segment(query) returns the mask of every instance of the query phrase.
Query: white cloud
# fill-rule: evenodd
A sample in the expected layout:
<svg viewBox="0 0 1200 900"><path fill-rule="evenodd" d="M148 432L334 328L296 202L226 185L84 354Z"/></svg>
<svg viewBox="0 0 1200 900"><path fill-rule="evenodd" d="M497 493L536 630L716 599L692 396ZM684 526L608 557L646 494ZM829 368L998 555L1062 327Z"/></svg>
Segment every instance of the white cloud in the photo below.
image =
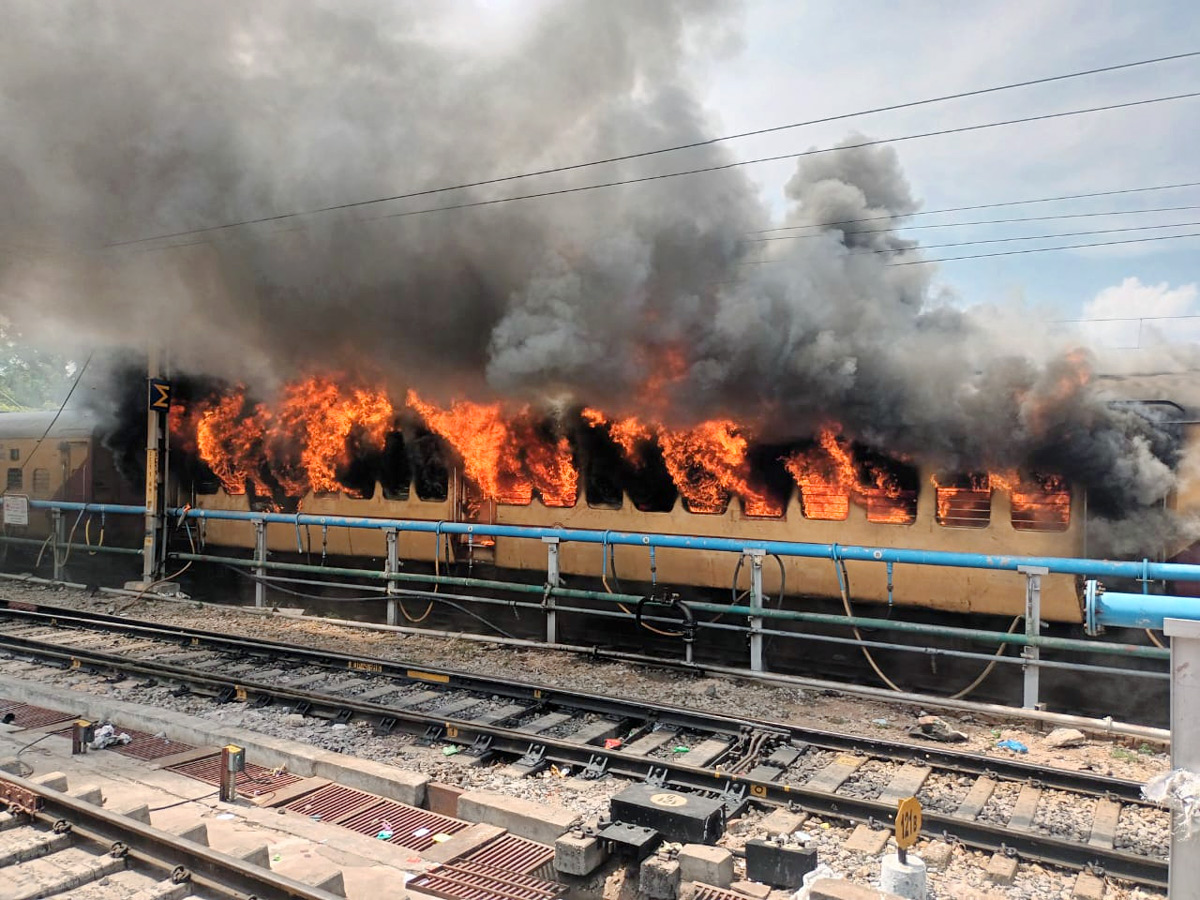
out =
<svg viewBox="0 0 1200 900"><path fill-rule="evenodd" d="M1169 283L1145 284L1137 277L1127 277L1119 284L1102 289L1083 308L1083 322L1078 325L1083 338L1095 348L1137 350L1153 353L1163 350L1164 345L1177 345L1200 342L1200 318L1171 318L1176 317L1200 316L1200 289L1195 282L1172 287Z"/></svg>
<svg viewBox="0 0 1200 900"><path fill-rule="evenodd" d="M1195 302L1200 293L1196 283L1187 284L1172 288L1166 281L1155 285L1143 284L1138 277L1128 277L1119 284L1105 288L1084 306L1083 319L1103 319L1178 316L1196 314Z"/></svg>

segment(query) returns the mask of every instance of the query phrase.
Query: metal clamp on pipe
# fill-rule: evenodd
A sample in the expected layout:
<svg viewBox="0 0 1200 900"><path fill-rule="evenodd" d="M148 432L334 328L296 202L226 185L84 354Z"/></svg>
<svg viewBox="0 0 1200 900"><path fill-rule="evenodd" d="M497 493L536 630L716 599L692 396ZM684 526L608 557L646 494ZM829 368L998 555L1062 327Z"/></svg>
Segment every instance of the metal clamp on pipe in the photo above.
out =
<svg viewBox="0 0 1200 900"><path fill-rule="evenodd" d="M1162 630L1165 618L1191 620L1200 620L1200 598L1106 591L1101 583L1095 580L1088 580L1085 586L1085 628L1088 636L1099 635L1104 627L1123 627Z"/></svg>
<svg viewBox="0 0 1200 900"><path fill-rule="evenodd" d="M685 657L690 663L692 656L692 648L695 638L697 627L693 612L680 598L679 594L675 592L665 592L660 595L652 594L640 599L636 605L635 612L636 623L639 628L645 628L667 636L682 638L686 646ZM680 612L683 618L678 633L665 633L651 627L643 622L643 613L646 605L661 606L676 609Z"/></svg>

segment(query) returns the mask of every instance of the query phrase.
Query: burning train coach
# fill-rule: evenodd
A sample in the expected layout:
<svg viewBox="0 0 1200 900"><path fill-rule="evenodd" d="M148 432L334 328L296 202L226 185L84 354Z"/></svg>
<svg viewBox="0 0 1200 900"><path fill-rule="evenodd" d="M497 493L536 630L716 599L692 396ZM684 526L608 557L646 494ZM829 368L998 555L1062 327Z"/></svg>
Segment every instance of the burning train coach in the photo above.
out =
<svg viewBox="0 0 1200 900"><path fill-rule="evenodd" d="M1020 467L1002 471L949 471L854 440L831 420L806 439L771 443L752 425L721 417L679 426L581 405L546 412L525 405L460 399L440 406L413 389L401 394L321 375L288 383L272 401L257 401L240 386L184 391L168 415L170 462L169 504L207 509L583 529L1011 555L1090 556L1088 489L1057 472ZM90 420L63 417L53 442L37 442L46 427L35 414L0 416L0 440L9 463L7 488L39 498L97 502L140 502L138 474L121 461L132 449ZM1016 615L1023 611L1023 578L1018 573L889 565L845 562L855 601L911 606L939 612ZM559 550L560 573L583 585L620 571L623 582L728 591L736 564L727 554L565 543ZM545 571L545 549L535 542L491 537L403 532L398 535L399 557L413 567L460 563L518 574ZM270 528L267 547L274 557L383 557L386 541L338 527ZM788 559L764 570L768 594L786 585L788 596L838 597L839 573L829 561ZM1046 620L1073 623L1081 620L1080 587L1072 576L1048 576L1043 583L1042 610ZM204 519L196 538L207 546L253 550L256 537L243 521ZM1185 513L1200 507L1200 492L1184 479L1167 504ZM1166 541L1156 556L1169 559L1190 550L1183 536ZM1187 453L1200 456L1200 435L1177 426Z"/></svg>
<svg viewBox="0 0 1200 900"><path fill-rule="evenodd" d="M439 406L412 389L399 395L322 376L289 383L272 403L254 402L241 387L201 394L172 408L169 431L178 458L177 501L204 508L589 529L1039 556L1079 556L1088 554L1087 490L1056 472L1031 470L948 472L856 442L830 420L805 441L773 442L758 439L754 426L721 417L678 427L581 405L548 413L524 406L463 400ZM1014 615L1022 610L1021 575L910 567L900 570L849 564L855 599L943 611ZM715 589L729 588L734 562L725 555L626 547L600 549L566 543L560 550L561 573L595 580L617 568L626 580ZM515 539L401 533L399 555L411 563L463 560L504 570L545 570L544 548ZM780 562L790 594L837 597L838 574L828 562L793 560ZM1080 621L1079 585L1070 576L1053 576L1043 586L1043 615L1052 621ZM384 549L333 527L319 536L323 554L379 557ZM204 538L211 545L253 547L253 538L241 522L206 520ZM269 538L273 553L296 553L300 537L278 528ZM1171 499L1186 508L1192 502L1185 489ZM1182 545L1161 548L1165 557L1186 549Z"/></svg>

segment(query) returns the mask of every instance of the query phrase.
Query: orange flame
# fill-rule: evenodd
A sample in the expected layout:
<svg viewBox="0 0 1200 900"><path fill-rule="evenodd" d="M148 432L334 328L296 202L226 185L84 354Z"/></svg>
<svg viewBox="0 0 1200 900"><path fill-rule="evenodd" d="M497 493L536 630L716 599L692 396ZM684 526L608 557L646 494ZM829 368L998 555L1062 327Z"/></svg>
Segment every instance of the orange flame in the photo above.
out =
<svg viewBox="0 0 1200 900"><path fill-rule="evenodd" d="M337 472L349 462L348 440L356 431L372 444L382 445L394 415L391 403L381 391L359 388L344 390L328 378L313 378L287 385L276 413L261 404L245 415L245 390L240 386L228 394L199 403L188 417L182 414L176 419L181 430L193 418L196 450L230 495L245 494L249 482L257 498L272 497L272 491L264 475L264 466L287 496L299 497L311 490L321 492L348 490L338 481Z"/></svg>
<svg viewBox="0 0 1200 900"><path fill-rule="evenodd" d="M1012 525L1015 530L1030 531L1049 531L1064 530L1069 525L1071 496L1069 486L1061 476L1037 474L1024 481L1014 472L994 473L964 475L959 482L951 485L942 485L935 474L931 479L936 491L938 521L943 524L961 527L985 527L990 519L992 491L999 490L1010 495Z"/></svg>
<svg viewBox="0 0 1200 900"><path fill-rule="evenodd" d="M486 499L509 504L528 505L536 488L546 506L567 507L575 505L578 491L578 474L570 443L565 436L549 442L538 434L523 409L513 421L505 420L501 403L481 404L463 400L455 401L447 411L424 402L414 390L407 393L407 404L417 412L429 428L442 436L462 458L465 475Z"/></svg>
<svg viewBox="0 0 1200 900"><path fill-rule="evenodd" d="M654 435L652 431L635 417L628 417L609 420L601 411L592 408L585 408L582 412L583 418L593 427L607 426L610 439L620 447L626 459L636 466L641 466L644 462L641 454L640 445L653 439Z"/></svg>
<svg viewBox="0 0 1200 900"><path fill-rule="evenodd" d="M287 386L277 420L280 429L289 437L300 435L299 465L307 474L308 484L316 492L335 492L343 488L336 474L348 461L348 440L354 430L359 429L366 440L375 445L382 445L395 416L390 399L381 391L356 387L345 392L330 379L317 377Z"/></svg>
<svg viewBox="0 0 1200 900"><path fill-rule="evenodd" d="M938 522L943 525L958 527L985 527L990 523L992 489L991 476L985 474L973 473L962 477L951 484L943 485L935 474L930 478L935 490L936 512Z"/></svg>
<svg viewBox="0 0 1200 900"><path fill-rule="evenodd" d="M806 518L821 520L843 520L847 517L851 499L865 507L868 521L889 524L908 524L915 520L915 494L902 488L894 472L873 464L861 464L855 460L850 450L837 436L837 426L827 426L818 433L816 447L809 451L794 453L785 460L785 466L800 488L802 509Z"/></svg>
<svg viewBox="0 0 1200 900"><path fill-rule="evenodd" d="M742 497L746 514L753 516L777 517L783 514L783 504L749 483L748 441L735 422L725 419L705 421L689 429L678 430L659 428L658 439L666 466L689 510L694 513L716 514L724 511L732 493Z"/></svg>
<svg viewBox="0 0 1200 900"><path fill-rule="evenodd" d="M1012 510L1011 517L1013 529L1021 531L1053 531L1064 530L1069 526L1071 497L1069 487L1062 476L1035 473L1027 480L1022 481L1015 473L992 473L989 477L992 487L1004 490L1010 494Z"/></svg>
<svg viewBox="0 0 1200 900"><path fill-rule="evenodd" d="M271 493L259 473L263 458L262 429L256 425L260 418L257 414L242 422L241 415L245 400L244 388L238 387L234 392L203 405L199 409L195 432L197 450L230 495L240 495L246 493L248 481L257 496L269 497Z"/></svg>

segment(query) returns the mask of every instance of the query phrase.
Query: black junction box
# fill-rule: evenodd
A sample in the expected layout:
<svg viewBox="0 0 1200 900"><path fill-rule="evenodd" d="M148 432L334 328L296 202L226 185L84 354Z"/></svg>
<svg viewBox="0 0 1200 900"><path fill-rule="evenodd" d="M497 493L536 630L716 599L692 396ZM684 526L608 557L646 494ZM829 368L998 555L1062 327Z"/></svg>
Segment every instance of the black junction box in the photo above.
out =
<svg viewBox="0 0 1200 900"><path fill-rule="evenodd" d="M817 867L817 850L794 847L783 847L774 842L757 839L746 841L745 849L747 878L779 888L796 888L801 887L804 875Z"/></svg>
<svg viewBox="0 0 1200 900"><path fill-rule="evenodd" d="M599 831L598 837L608 846L610 852L617 856L639 862L647 858L663 841L662 835L653 829L631 824L616 822L607 825Z"/></svg>
<svg viewBox="0 0 1200 900"><path fill-rule="evenodd" d="M725 825L724 806L720 801L644 784L635 784L613 797L610 806L610 816L612 820L654 829L662 833L667 840L686 843L713 843L723 834Z"/></svg>

